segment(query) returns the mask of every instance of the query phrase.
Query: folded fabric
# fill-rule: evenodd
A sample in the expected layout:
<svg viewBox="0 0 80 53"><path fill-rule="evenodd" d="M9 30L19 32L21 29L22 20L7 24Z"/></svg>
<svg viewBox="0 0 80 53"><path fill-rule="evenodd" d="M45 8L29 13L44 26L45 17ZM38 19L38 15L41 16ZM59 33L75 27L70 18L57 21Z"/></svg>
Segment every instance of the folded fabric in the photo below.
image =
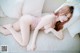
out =
<svg viewBox="0 0 80 53"><path fill-rule="evenodd" d="M42 11L44 2L46 0L25 0L24 3L22 11L23 16L25 14L29 14L35 16L41 16Z"/></svg>
<svg viewBox="0 0 80 53"><path fill-rule="evenodd" d="M0 17L7 17L4 13L1 7L0 8Z"/></svg>
<svg viewBox="0 0 80 53"><path fill-rule="evenodd" d="M19 18L21 15L21 11L24 0L0 0L0 4L4 13L9 17L12 18Z"/></svg>
<svg viewBox="0 0 80 53"><path fill-rule="evenodd" d="M70 32L71 37L75 37L76 34L80 33L80 19L77 21L72 25L68 28L69 34Z"/></svg>

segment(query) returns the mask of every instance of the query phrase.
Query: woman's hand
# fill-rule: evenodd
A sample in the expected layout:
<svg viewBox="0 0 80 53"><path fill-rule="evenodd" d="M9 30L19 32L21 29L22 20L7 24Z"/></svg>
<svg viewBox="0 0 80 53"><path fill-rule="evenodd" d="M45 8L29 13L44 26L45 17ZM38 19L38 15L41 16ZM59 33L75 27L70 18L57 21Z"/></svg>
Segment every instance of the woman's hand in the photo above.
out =
<svg viewBox="0 0 80 53"><path fill-rule="evenodd" d="M51 32L58 38L62 40L64 37L63 32L62 34L62 30L58 31L57 31L54 29L50 29Z"/></svg>

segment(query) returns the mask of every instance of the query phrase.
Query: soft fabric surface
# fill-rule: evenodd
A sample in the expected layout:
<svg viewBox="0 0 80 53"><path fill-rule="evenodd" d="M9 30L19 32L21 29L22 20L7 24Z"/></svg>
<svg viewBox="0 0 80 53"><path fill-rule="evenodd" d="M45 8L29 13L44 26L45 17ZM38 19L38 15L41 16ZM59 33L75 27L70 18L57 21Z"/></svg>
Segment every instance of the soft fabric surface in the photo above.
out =
<svg viewBox="0 0 80 53"><path fill-rule="evenodd" d="M6 17L2 18L4 17L0 17L0 25L10 24L15 23L18 19Z"/></svg>
<svg viewBox="0 0 80 53"><path fill-rule="evenodd" d="M22 11L23 14L30 14L34 16L41 16L42 11L44 2L46 0L25 0L24 3Z"/></svg>
<svg viewBox="0 0 80 53"><path fill-rule="evenodd" d="M6 17L6 16L3 11L0 5L0 17Z"/></svg>
<svg viewBox="0 0 80 53"><path fill-rule="evenodd" d="M75 37L76 34L80 33L80 19L77 21L72 25L68 28L68 30L71 36L74 37Z"/></svg>
<svg viewBox="0 0 80 53"><path fill-rule="evenodd" d="M77 34L74 38L72 38L67 30L64 30L64 39L62 40L57 39L54 35L54 34L51 33L47 34L46 34L42 31L39 32L37 40L37 47L35 51L34 52L30 51L28 51L27 52L26 47L21 47L15 40L12 36L13 35L4 36L4 35L0 33L0 46L3 45L7 45L8 47L8 53L15 53L13 52L18 53L26 53L26 52L30 53L34 53L37 52L35 53L39 52L48 53L54 53L52 52L59 53L66 53L64 52L71 53L78 53L80 49L80 39ZM3 18L1 19L0 17L0 24L12 23L15 21L12 19L13 20L6 18L7 19ZM32 31L31 35L31 37L33 33ZM2 21L1 22L1 20L2 20ZM5 22L4 23L4 21L5 21ZM1 51L0 50L0 52L1 52Z"/></svg>
<svg viewBox="0 0 80 53"><path fill-rule="evenodd" d="M53 12L63 4L66 0L45 0L45 2L43 8L43 13L48 13L46 12L50 13Z"/></svg>
<svg viewBox="0 0 80 53"><path fill-rule="evenodd" d="M0 35L0 45L7 45L8 47L8 52L11 53L15 53L13 52L20 53L24 53L28 52L31 53L37 52L50 53L48 52L53 53L53 52L57 53L61 53L59 52L64 53L64 52L73 53L78 53L80 49L80 38L77 36L74 38L71 37L67 31L64 31L64 33L65 35L63 40L60 40L55 37L52 33L46 34L42 33L44 32L39 32L37 40L37 47L35 51L34 52L28 51L26 49L26 47L21 47L15 40L12 36L13 35L5 36L1 34Z"/></svg>
<svg viewBox="0 0 80 53"><path fill-rule="evenodd" d="M0 4L4 13L9 17L14 18L19 18L21 16L21 12L24 0L0 0Z"/></svg>

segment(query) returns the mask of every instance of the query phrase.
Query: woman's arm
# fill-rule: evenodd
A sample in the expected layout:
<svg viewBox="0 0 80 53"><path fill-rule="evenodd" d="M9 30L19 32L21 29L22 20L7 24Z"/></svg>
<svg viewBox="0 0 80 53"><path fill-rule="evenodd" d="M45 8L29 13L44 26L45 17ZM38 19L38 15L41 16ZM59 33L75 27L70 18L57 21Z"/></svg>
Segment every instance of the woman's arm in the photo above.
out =
<svg viewBox="0 0 80 53"><path fill-rule="evenodd" d="M57 38L61 39L65 38L64 37L62 30L58 31L56 31L56 30L52 28L49 28L44 31L46 33L52 32Z"/></svg>
<svg viewBox="0 0 80 53"><path fill-rule="evenodd" d="M48 29L51 30L52 33L58 38L62 40L64 37L62 30L58 31L55 31L57 30L50 28L52 29Z"/></svg>

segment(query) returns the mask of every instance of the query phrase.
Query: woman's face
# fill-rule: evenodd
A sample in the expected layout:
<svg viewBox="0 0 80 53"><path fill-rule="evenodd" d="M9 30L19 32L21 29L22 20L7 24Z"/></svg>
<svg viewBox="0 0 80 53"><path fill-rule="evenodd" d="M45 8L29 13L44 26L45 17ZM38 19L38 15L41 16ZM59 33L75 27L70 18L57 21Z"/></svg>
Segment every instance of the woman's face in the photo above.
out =
<svg viewBox="0 0 80 53"><path fill-rule="evenodd" d="M59 19L61 22L67 21L69 19L65 16L60 16Z"/></svg>
<svg viewBox="0 0 80 53"><path fill-rule="evenodd" d="M59 11L59 16L60 14L59 19L62 23L63 22L68 20L68 19L65 15L70 12L69 6L66 6L62 7Z"/></svg>

